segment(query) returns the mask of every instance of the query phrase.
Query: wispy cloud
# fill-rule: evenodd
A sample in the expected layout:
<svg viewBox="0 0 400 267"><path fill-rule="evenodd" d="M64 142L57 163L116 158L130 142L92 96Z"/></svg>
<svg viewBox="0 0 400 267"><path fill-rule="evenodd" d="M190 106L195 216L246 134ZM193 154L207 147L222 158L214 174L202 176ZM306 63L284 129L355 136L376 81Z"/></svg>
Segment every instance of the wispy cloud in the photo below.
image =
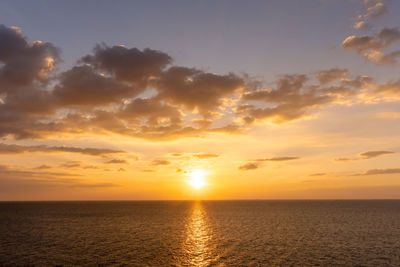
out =
<svg viewBox="0 0 400 267"><path fill-rule="evenodd" d="M361 153L360 156L364 159L368 159L378 157L383 155L387 155L395 153L391 151L366 151L368 152Z"/></svg>
<svg viewBox="0 0 400 267"><path fill-rule="evenodd" d="M394 154L396 152L390 151L383 151L377 150L379 151L368 151L361 153L360 153L358 157L351 158L345 157L335 158L334 161L341 162L352 161L364 159L369 159L378 157L386 155Z"/></svg>
<svg viewBox="0 0 400 267"><path fill-rule="evenodd" d="M103 163L107 164L127 164L129 163L125 160L121 159L111 159L113 160L109 160Z"/></svg>
<svg viewBox="0 0 400 267"><path fill-rule="evenodd" d="M251 163L247 163L238 167L239 170L254 170L259 168L259 165L257 163L249 162Z"/></svg>
<svg viewBox="0 0 400 267"><path fill-rule="evenodd" d="M288 161L300 159L300 157L286 156L279 156L281 157L276 157L266 158L251 160L254 161L276 161L274 162Z"/></svg>
<svg viewBox="0 0 400 267"><path fill-rule="evenodd" d="M50 153L59 152L78 153L87 155L96 156L106 155L120 153L125 153L124 151L118 150L109 149L95 148L85 148L66 146L51 146L41 145L31 146L27 146L12 144L8 144L0 143L0 154L15 154L26 153L39 152Z"/></svg>
<svg viewBox="0 0 400 267"><path fill-rule="evenodd" d="M363 175L375 175L392 174L400 174L400 168L394 168L392 169L373 169L369 170L362 174Z"/></svg>

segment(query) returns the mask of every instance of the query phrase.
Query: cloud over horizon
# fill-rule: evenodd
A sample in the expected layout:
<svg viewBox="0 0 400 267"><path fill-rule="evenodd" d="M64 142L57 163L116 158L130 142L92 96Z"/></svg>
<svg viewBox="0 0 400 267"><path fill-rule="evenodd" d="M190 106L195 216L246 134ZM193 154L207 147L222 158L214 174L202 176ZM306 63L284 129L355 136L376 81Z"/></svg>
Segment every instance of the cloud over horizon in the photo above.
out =
<svg viewBox="0 0 400 267"><path fill-rule="evenodd" d="M0 97L0 137L23 139L44 139L56 134L80 134L84 133L105 134L118 134L131 137L155 140L169 140L184 137L196 137L213 132L233 133L245 130L253 123L266 120L279 124L307 117L317 110L329 105L358 100L367 86L374 85L374 94L389 94L398 88L397 83L375 84L373 79L366 77L352 77L349 71L343 68L334 68L320 71L315 75L297 74L283 75L275 81L275 87L265 88L262 83L248 76L231 73L221 75L204 71L199 69L173 65L172 57L161 51L146 48L142 50L123 46L96 45L91 54L84 55L73 67L60 73L55 72L60 61L60 50L50 43L36 42L30 43L18 27L0 26L0 40L4 40L0 48ZM353 37L344 42L344 47L361 52L383 49L389 44L400 40L397 28L383 29L376 37ZM17 62L24 62L25 67L16 66ZM235 103L231 99L239 99ZM22 79L12 78L18 76Z"/></svg>

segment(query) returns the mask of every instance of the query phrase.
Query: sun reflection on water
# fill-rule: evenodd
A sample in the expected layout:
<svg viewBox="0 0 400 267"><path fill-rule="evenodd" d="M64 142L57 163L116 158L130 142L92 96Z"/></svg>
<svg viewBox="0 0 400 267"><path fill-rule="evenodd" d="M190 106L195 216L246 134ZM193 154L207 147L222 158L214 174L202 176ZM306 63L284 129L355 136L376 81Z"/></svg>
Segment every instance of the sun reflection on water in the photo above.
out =
<svg viewBox="0 0 400 267"><path fill-rule="evenodd" d="M207 220L206 212L204 208L200 202L193 203L193 208L190 216L187 221L186 230L185 251L187 255L187 263L191 266L208 266L211 262L215 260L213 256L212 250L210 246L212 241L212 232L209 224Z"/></svg>

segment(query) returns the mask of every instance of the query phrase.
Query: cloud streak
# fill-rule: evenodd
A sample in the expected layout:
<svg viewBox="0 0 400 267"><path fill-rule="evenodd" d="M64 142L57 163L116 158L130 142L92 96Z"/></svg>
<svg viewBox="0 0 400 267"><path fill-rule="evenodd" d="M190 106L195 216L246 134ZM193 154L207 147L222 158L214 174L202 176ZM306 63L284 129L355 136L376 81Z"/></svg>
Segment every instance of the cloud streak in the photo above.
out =
<svg viewBox="0 0 400 267"><path fill-rule="evenodd" d="M100 156L114 154L125 153L124 151L118 150L98 148L82 148L78 147L60 146L47 146L43 145L31 146L25 146L13 144L8 144L0 143L0 154L12 154L31 153L35 152L52 153L60 152L71 153L76 153L93 156Z"/></svg>
<svg viewBox="0 0 400 267"><path fill-rule="evenodd" d="M362 174L363 175L376 175L393 174L400 174L400 168L393 168L391 169L373 169L369 170Z"/></svg>

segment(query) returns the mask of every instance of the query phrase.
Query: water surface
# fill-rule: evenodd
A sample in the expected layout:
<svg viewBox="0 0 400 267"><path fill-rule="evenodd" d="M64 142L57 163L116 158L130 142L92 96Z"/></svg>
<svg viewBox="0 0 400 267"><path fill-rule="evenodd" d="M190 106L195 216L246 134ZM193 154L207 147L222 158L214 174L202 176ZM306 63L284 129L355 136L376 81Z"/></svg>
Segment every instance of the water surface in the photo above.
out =
<svg viewBox="0 0 400 267"><path fill-rule="evenodd" d="M0 265L90 265L174 266L328 266L400 266L400 200L372 200L370 201L204 201L200 202L182 201L82 202L0 202Z"/></svg>

